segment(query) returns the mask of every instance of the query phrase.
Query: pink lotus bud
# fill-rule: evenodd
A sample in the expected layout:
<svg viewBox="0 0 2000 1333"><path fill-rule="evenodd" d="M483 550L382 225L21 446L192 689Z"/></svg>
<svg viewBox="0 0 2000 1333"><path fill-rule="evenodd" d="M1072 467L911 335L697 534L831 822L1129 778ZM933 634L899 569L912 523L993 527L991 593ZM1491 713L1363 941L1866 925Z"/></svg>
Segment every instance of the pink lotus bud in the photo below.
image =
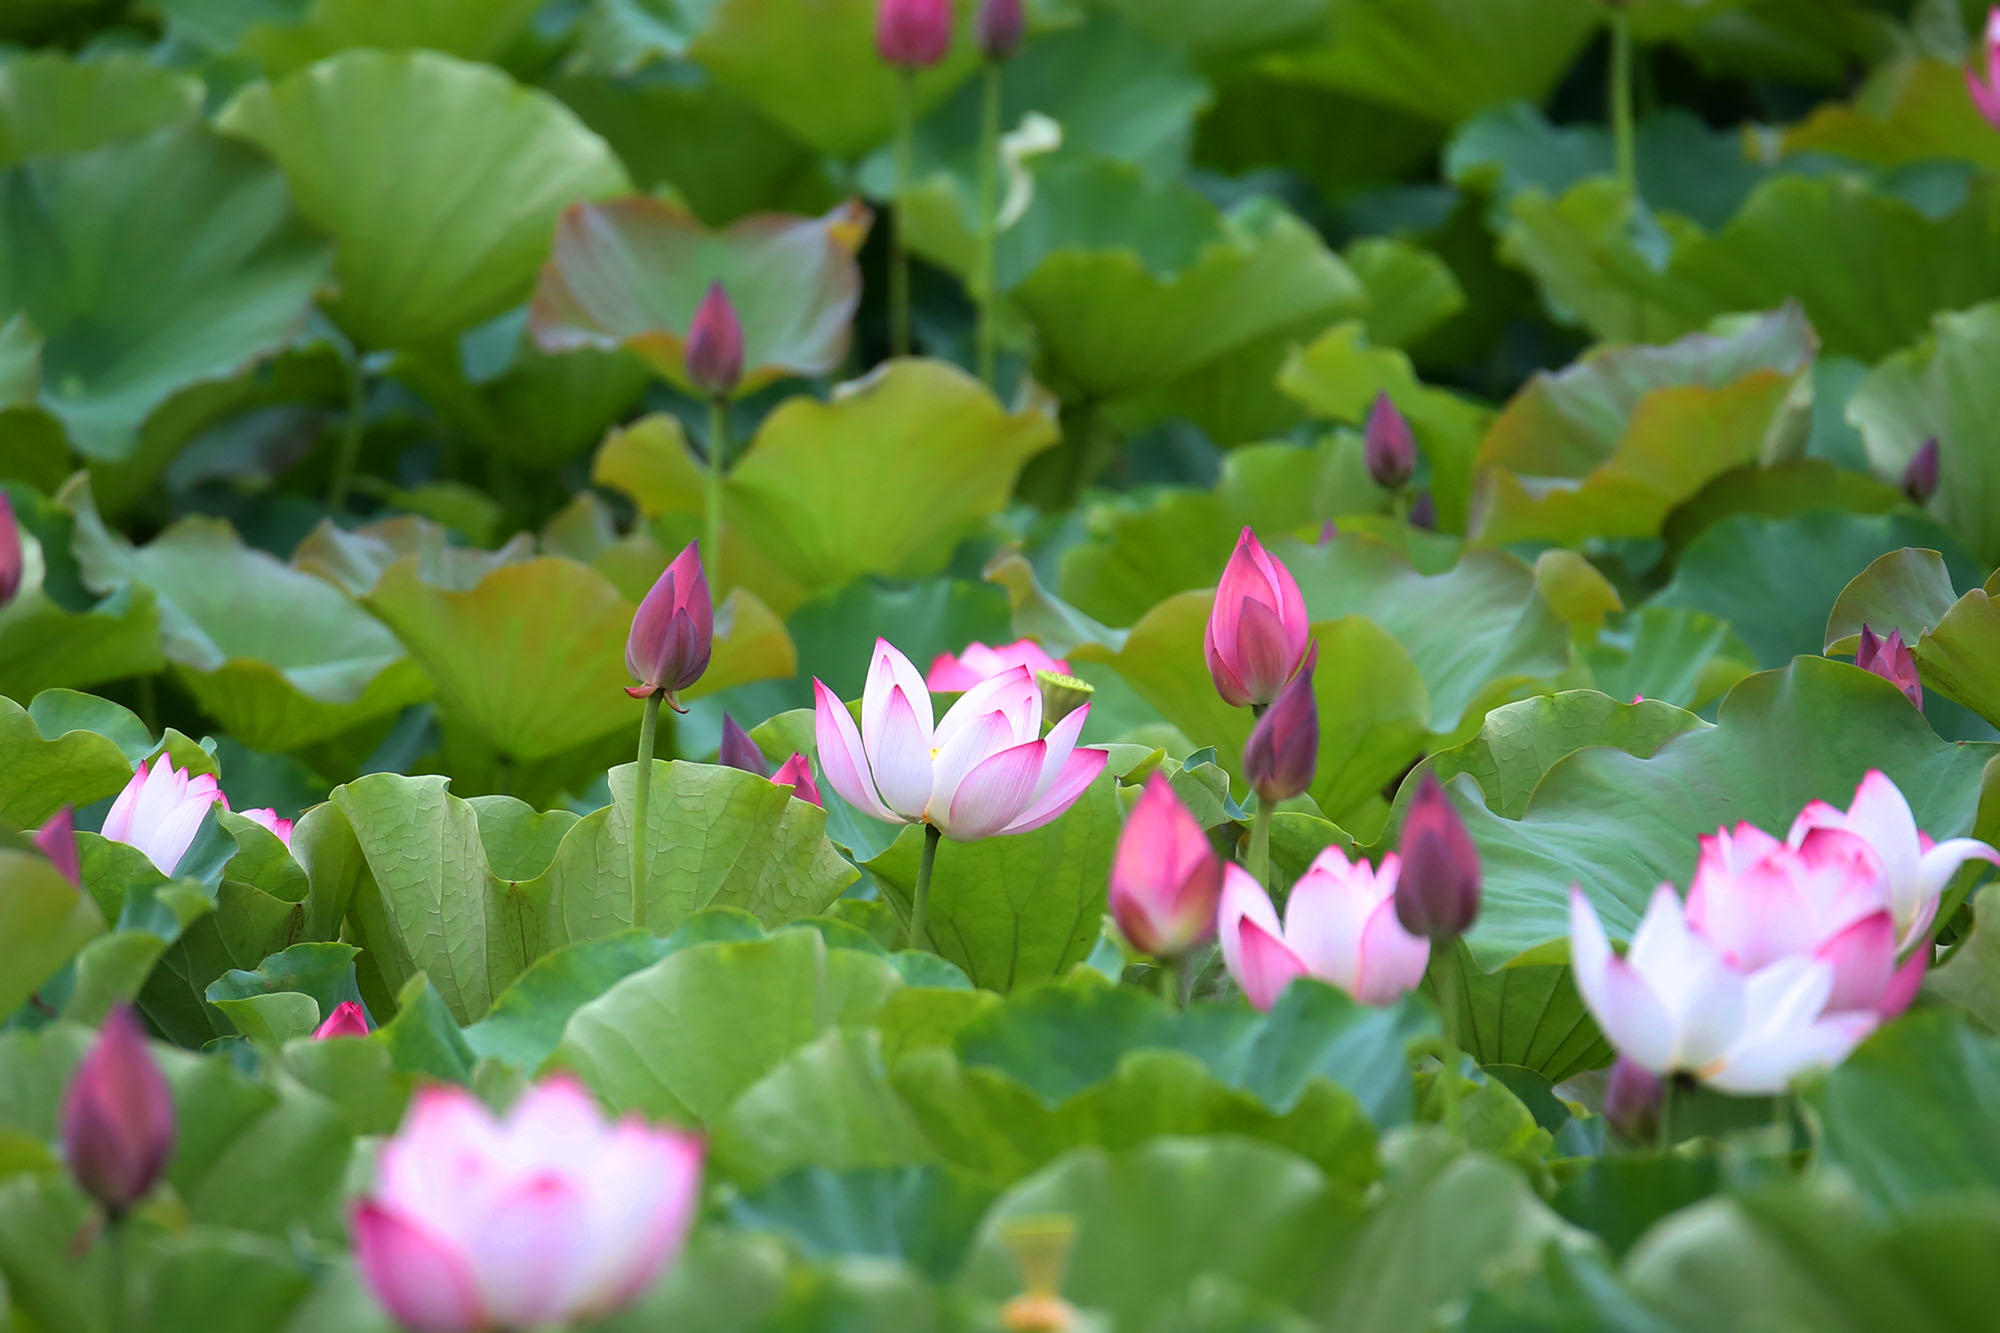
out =
<svg viewBox="0 0 2000 1333"><path fill-rule="evenodd" d="M769 775L769 765L757 744L729 713L723 714L722 731L717 760L718 764L748 772L764 777Z"/></svg>
<svg viewBox="0 0 2000 1333"><path fill-rule="evenodd" d="M652 1126L634 1116L608 1122L595 1101L575 1082L555 1077L530 1088L498 1119L470 1092L453 1086L419 1090L398 1132L377 1153L374 1187L352 1212L357 1267L377 1298L395 1319L419 1333L552 1327L597 1320L634 1300L656 1280L681 1249L699 1200L703 1145L695 1136Z"/></svg>
<svg viewBox="0 0 2000 1333"><path fill-rule="evenodd" d="M1337 539L1340 534L1340 530L1336 521L1329 518L1323 522L1317 541L1317 545L1324 546L1330 544Z"/></svg>
<svg viewBox="0 0 2000 1333"><path fill-rule="evenodd" d="M1922 709L1923 695L1920 674L1911 649L1905 644L1899 630L1892 630L1886 640L1878 638L1869 626L1863 625L1855 659L1857 666L1896 685L1917 708Z"/></svg>
<svg viewBox="0 0 2000 1333"><path fill-rule="evenodd" d="M925 681L927 689L939 693L961 693L984 681L1023 665L1038 673L1045 671L1067 676L1071 666L1064 660L1054 658L1033 640L1022 640L995 648L979 642L970 643L961 654L941 653L933 661Z"/></svg>
<svg viewBox="0 0 2000 1333"><path fill-rule="evenodd" d="M24 574L25 555L16 519L10 502L4 491L0 491L0 609L14 600Z"/></svg>
<svg viewBox="0 0 2000 1333"><path fill-rule="evenodd" d="M1365 428L1365 463L1370 476L1377 486L1396 492L1407 484L1414 472L1417 459L1416 446L1410 426L1386 392L1379 392L1368 416Z"/></svg>
<svg viewBox="0 0 2000 1333"><path fill-rule="evenodd" d="M672 704L677 693L699 679L709 665L713 636L713 602L696 542L690 542L667 568L642 600L633 620L626 649L627 670L641 684L626 691L636 699L664 692Z"/></svg>
<svg viewBox="0 0 2000 1333"><path fill-rule="evenodd" d="M98 1201L115 1221L152 1190L170 1158L175 1140L175 1112L170 1089L151 1053L140 1024L128 1008L120 1004L106 1016L96 1041L74 1073L62 1105L62 1139L67 1165L80 1187Z"/></svg>
<svg viewBox="0 0 2000 1333"><path fill-rule="evenodd" d="M794 798L824 808L824 802L816 783L810 763L803 754L795 753L770 777L774 785L792 785Z"/></svg>
<svg viewBox="0 0 2000 1333"><path fill-rule="evenodd" d="M1120 835L1110 876L1109 908L1120 931L1136 949L1158 958L1178 958L1212 938L1224 870L1201 827L1178 798L1166 776L1156 771L1150 776Z"/></svg>
<svg viewBox="0 0 2000 1333"><path fill-rule="evenodd" d="M1022 0L985 0L978 13L976 30L979 48L987 61L1006 62L1017 53L1023 36L1025 19Z"/></svg>
<svg viewBox="0 0 2000 1333"><path fill-rule="evenodd" d="M1255 725L1244 751L1245 776L1261 801L1271 804L1302 794L1310 785L1316 769L1319 729L1312 681L1317 650L1309 650L1307 660Z"/></svg>
<svg viewBox="0 0 2000 1333"><path fill-rule="evenodd" d="M1435 532L1437 527L1437 518L1435 502L1429 490L1418 493L1411 505L1407 521L1411 527L1418 530Z"/></svg>
<svg viewBox="0 0 2000 1333"><path fill-rule="evenodd" d="M1223 573L1205 633L1204 652L1216 688L1225 701L1237 707L1270 703L1296 672L1309 644L1310 627L1300 588L1284 565L1266 552L1250 528L1246 527Z"/></svg>
<svg viewBox="0 0 2000 1333"><path fill-rule="evenodd" d="M1396 914L1407 931L1442 941L1463 934L1478 918L1481 895L1481 870L1478 855L1468 832L1434 773L1426 773L1407 812L1399 844L1401 869L1395 892Z"/></svg>
<svg viewBox="0 0 2000 1333"><path fill-rule="evenodd" d="M1923 505L1935 494L1940 480L1940 452L1938 440L1934 437L1927 440L1912 457L1904 472L1902 483L1904 491L1915 504Z"/></svg>
<svg viewBox="0 0 2000 1333"><path fill-rule="evenodd" d="M172 876L212 805L228 807L214 775L197 775L178 769L164 753L149 765L143 760L108 812L101 830L103 837L139 848L163 874Z"/></svg>
<svg viewBox="0 0 2000 1333"><path fill-rule="evenodd" d="M734 392L742 377L744 357L744 336L738 314L720 281L711 283L691 322L685 349L684 363L689 381L700 392L712 398L725 399Z"/></svg>
<svg viewBox="0 0 2000 1333"><path fill-rule="evenodd" d="M1604 1116L1612 1128L1627 1142L1646 1143L1657 1139L1660 1113L1664 1102L1665 1084L1660 1077L1622 1054L1614 1065L1609 1078L1604 1101Z"/></svg>
<svg viewBox="0 0 2000 1333"><path fill-rule="evenodd" d="M71 883L80 887L80 865L75 833L72 807L64 806L48 819L34 837L35 844Z"/></svg>
<svg viewBox="0 0 2000 1333"><path fill-rule="evenodd" d="M953 12L952 0L878 0L876 42L878 53L886 63L908 70L920 70L938 64L948 52L952 38Z"/></svg>
<svg viewBox="0 0 2000 1333"><path fill-rule="evenodd" d="M241 812L243 817L265 828L280 840L290 850L294 824L292 820L280 818L272 808L260 808Z"/></svg>
<svg viewBox="0 0 2000 1333"><path fill-rule="evenodd" d="M1990 10L1980 53L1981 58L1973 68L1966 71L1968 91L1976 109L1991 124L2000 129L2000 6Z"/></svg>
<svg viewBox="0 0 2000 1333"><path fill-rule="evenodd" d="M312 1039L317 1041L340 1037L356 1037L367 1036L372 1030L362 1004L348 1000L336 1006L332 1013L312 1034Z"/></svg>

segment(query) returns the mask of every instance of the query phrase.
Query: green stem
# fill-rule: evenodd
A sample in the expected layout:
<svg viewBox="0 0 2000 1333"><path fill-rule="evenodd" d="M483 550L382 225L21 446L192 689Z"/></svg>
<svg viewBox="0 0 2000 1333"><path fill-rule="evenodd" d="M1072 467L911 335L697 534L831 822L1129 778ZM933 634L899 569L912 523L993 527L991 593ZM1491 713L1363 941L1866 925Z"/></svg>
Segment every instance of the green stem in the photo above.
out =
<svg viewBox="0 0 2000 1333"><path fill-rule="evenodd" d="M1610 97L1618 179L1628 197L1638 197L1633 106L1633 52L1629 15L1620 7L1613 14L1613 42Z"/></svg>
<svg viewBox="0 0 2000 1333"><path fill-rule="evenodd" d="M728 402L719 396L710 403L708 442L708 465L705 509L706 527L704 561L709 586L719 597L723 588L722 536L724 489L729 443Z"/></svg>
<svg viewBox="0 0 2000 1333"><path fill-rule="evenodd" d="M348 366L347 387L348 407L339 438L335 467L330 483L327 500L329 509L338 512L344 507L358 461L364 426L364 381L358 349Z"/></svg>
<svg viewBox="0 0 2000 1333"><path fill-rule="evenodd" d="M988 63L984 74L980 146L978 267L976 283L978 314L976 363L980 379L997 392L996 263L998 191L1002 77L1001 66L996 62Z"/></svg>
<svg viewBox="0 0 2000 1333"><path fill-rule="evenodd" d="M915 112L914 75L905 70L899 81L895 149L894 210L891 229L890 292L891 355L899 358L909 355L911 346L910 303L910 279L906 249L906 214L913 173L912 160Z"/></svg>
<svg viewBox="0 0 2000 1333"><path fill-rule="evenodd" d="M912 949L929 948L927 927L930 890L941 833L935 825L925 824L925 837L914 894L910 922L908 947Z"/></svg>
<svg viewBox="0 0 2000 1333"><path fill-rule="evenodd" d="M1245 868L1259 884L1268 887L1270 829L1273 811L1269 804L1261 800L1253 816L1250 842Z"/></svg>
<svg viewBox="0 0 2000 1333"><path fill-rule="evenodd" d="M1658 1120L1657 1150L1663 1154L1670 1150L1673 1144L1672 1131L1672 1112L1678 1077L1670 1072L1663 1077Z"/></svg>
<svg viewBox="0 0 2000 1333"><path fill-rule="evenodd" d="M1182 1004L1181 997L1180 968L1176 963L1165 960L1159 960L1155 968L1155 984L1160 996L1170 1007L1179 1008Z"/></svg>
<svg viewBox="0 0 2000 1333"><path fill-rule="evenodd" d="M1442 1072L1443 1114L1445 1128L1455 1138L1461 1133L1458 1071L1460 1047L1456 1035L1459 1014L1461 983L1456 938L1435 938L1431 941L1441 1026L1441 1044L1444 1055Z"/></svg>
<svg viewBox="0 0 2000 1333"><path fill-rule="evenodd" d="M649 801L657 727L664 693L656 690L646 701L637 757L631 838L632 854L631 923L634 928L645 929L646 888L649 875Z"/></svg>
<svg viewBox="0 0 2000 1333"><path fill-rule="evenodd" d="M114 1217L107 1222L105 1234L107 1280L108 1333L123 1333L127 1323L126 1299L128 1278L125 1222L122 1217Z"/></svg>

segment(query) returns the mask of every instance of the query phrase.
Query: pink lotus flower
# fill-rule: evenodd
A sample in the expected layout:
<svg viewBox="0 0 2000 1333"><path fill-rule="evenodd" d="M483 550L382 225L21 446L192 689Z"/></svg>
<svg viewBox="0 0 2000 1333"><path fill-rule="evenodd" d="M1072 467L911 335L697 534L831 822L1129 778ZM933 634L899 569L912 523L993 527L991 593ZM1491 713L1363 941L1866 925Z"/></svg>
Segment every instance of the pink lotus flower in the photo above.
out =
<svg viewBox="0 0 2000 1333"><path fill-rule="evenodd" d="M117 1219L148 1194L165 1169L176 1140L175 1110L169 1086L149 1049L142 1028L128 1007L120 1005L107 1014L94 1044L75 1071L62 1103L61 1128L66 1164L80 1187Z"/></svg>
<svg viewBox="0 0 2000 1333"><path fill-rule="evenodd" d="M191 844L211 804L229 808L214 775L196 775L178 769L164 753L149 765L143 760L107 814L101 831L103 837L140 848L163 874L172 875Z"/></svg>
<svg viewBox="0 0 2000 1333"><path fill-rule="evenodd" d="M1991 124L2000 129L2000 6L1990 10L1981 48L1982 64L1977 68L1967 70L1965 76L1970 97L1979 113Z"/></svg>
<svg viewBox="0 0 2000 1333"><path fill-rule="evenodd" d="M823 800L814 777L810 762L803 754L795 753L770 777L774 785L791 785L795 798L823 808Z"/></svg>
<svg viewBox="0 0 2000 1333"><path fill-rule="evenodd" d="M717 758L717 764L764 776L769 776L769 766L760 747L730 714L725 711L722 721L722 729Z"/></svg>
<svg viewBox="0 0 2000 1333"><path fill-rule="evenodd" d="M1266 552L1250 528L1246 527L1222 575L1205 635L1204 653L1217 689L1226 702L1236 706L1269 704L1297 671L1307 651L1311 629L1299 587L1284 565Z"/></svg>
<svg viewBox="0 0 2000 1333"><path fill-rule="evenodd" d="M0 492L0 608L4 608L14 599L24 575L25 554L16 519L11 503L4 492Z"/></svg>
<svg viewBox="0 0 2000 1333"><path fill-rule="evenodd" d="M713 603L697 543L690 542L655 582L636 611L628 637L626 660L629 673L641 684L626 691L636 699L663 692L671 702L676 694L701 678L711 659L713 636Z"/></svg>
<svg viewBox="0 0 2000 1333"><path fill-rule="evenodd" d="M876 38L877 52L886 63L908 70L919 70L938 64L949 51L954 14L952 0L878 0Z"/></svg>
<svg viewBox="0 0 2000 1333"><path fill-rule="evenodd" d="M1404 930L1395 913L1394 896L1401 862L1395 853L1385 855L1378 870L1362 858L1350 863L1337 847L1327 847L1293 886L1282 925L1267 893L1247 872L1231 864L1226 873L1219 918L1220 946L1227 969L1253 1005L1268 1011L1295 976L1309 975L1339 987L1366 1005L1387 1005L1422 983L1430 955L1430 940Z"/></svg>
<svg viewBox="0 0 2000 1333"><path fill-rule="evenodd" d="M80 887L80 859L76 841L72 806L64 806L46 820L43 826L34 836L33 841L60 873L74 885Z"/></svg>
<svg viewBox="0 0 2000 1333"><path fill-rule="evenodd" d="M470 1092L450 1086L419 1091L401 1128L378 1154L374 1188L352 1211L356 1256L362 1275L393 1317L420 1333L462 1333L499 1328L524 1329L599 1317L631 1301L657 1278L682 1246L698 1200L703 1149L699 1139L628 1118L609 1124L594 1101L574 1082L556 1077L529 1088L503 1119L496 1119Z"/></svg>
<svg viewBox="0 0 2000 1333"><path fill-rule="evenodd" d="M1035 673L1048 672L1066 676L1070 674L1069 662L1051 657L1038 643L1024 639L997 648L976 642L969 644L962 654L941 653L935 658L926 677L926 686L935 693L961 693L986 680L1023 665Z"/></svg>
<svg viewBox="0 0 2000 1333"><path fill-rule="evenodd" d="M1223 865L1210 846L1206 833L1174 792L1168 778L1156 771L1149 777L1120 834L1110 876L1108 906L1121 934L1138 950L1158 958L1179 958L1214 936Z"/></svg>
<svg viewBox="0 0 2000 1333"><path fill-rule="evenodd" d="M259 808L241 812L243 817L264 828L278 838L290 850L294 821L279 817L273 808ZM227 803L225 798L224 805L226 810Z"/></svg>
<svg viewBox="0 0 2000 1333"><path fill-rule="evenodd" d="M1023 0L984 0L976 18L975 31L981 53L988 61L1001 62L1011 59L1018 50L1024 33L1025 19Z"/></svg>
<svg viewBox="0 0 2000 1333"><path fill-rule="evenodd" d="M1480 912L1482 873L1477 851L1469 833L1434 772L1426 772L1408 809L1398 843L1403 867L1395 886L1396 913L1406 930L1434 938L1456 937L1470 928Z"/></svg>
<svg viewBox="0 0 2000 1333"><path fill-rule="evenodd" d="M1923 707L1923 694L1920 673L1912 651L1904 641L1899 630L1892 630L1886 640L1875 635L1871 628L1864 624L1861 630L1855 656L1855 666L1896 684L1918 709Z"/></svg>
<svg viewBox="0 0 2000 1333"><path fill-rule="evenodd" d="M968 689L935 726L930 693L909 659L879 638L863 695L859 732L846 706L820 680L814 680L816 739L826 779L843 798L871 817L893 823L928 823L955 842L1025 832L1049 823L1067 810L1104 768L1109 752L1075 745L1090 708L1080 707L1041 736L1042 698L1033 673L1022 665Z"/></svg>
<svg viewBox="0 0 2000 1333"><path fill-rule="evenodd" d="M362 1005L352 1000L337 1005L330 1016L313 1032L312 1039L317 1041L340 1037L367 1036L372 1030Z"/></svg>
<svg viewBox="0 0 2000 1333"><path fill-rule="evenodd" d="M1372 482L1385 490L1396 491L1407 485L1414 472L1417 459L1416 443L1409 424L1385 391L1379 392L1367 418L1364 434L1364 461Z"/></svg>
<svg viewBox="0 0 2000 1333"><path fill-rule="evenodd" d="M696 390L712 398L727 399L741 382L744 357L744 334L737 312L720 281L711 284L692 318L685 346L684 364L689 381Z"/></svg>

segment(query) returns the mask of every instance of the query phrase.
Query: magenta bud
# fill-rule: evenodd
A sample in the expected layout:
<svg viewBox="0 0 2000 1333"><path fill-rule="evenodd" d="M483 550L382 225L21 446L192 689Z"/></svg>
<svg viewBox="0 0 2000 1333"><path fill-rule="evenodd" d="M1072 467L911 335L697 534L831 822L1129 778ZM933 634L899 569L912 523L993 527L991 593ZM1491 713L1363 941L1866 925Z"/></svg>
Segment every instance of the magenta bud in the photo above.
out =
<svg viewBox="0 0 2000 1333"><path fill-rule="evenodd" d="M794 753L771 777L773 784L793 786L793 797L824 809L824 803L816 783L810 763L802 754Z"/></svg>
<svg viewBox="0 0 2000 1333"><path fill-rule="evenodd" d="M33 839L36 845L71 883L80 887L80 864L74 826L73 811L70 806L64 806L48 819Z"/></svg>
<svg viewBox="0 0 2000 1333"><path fill-rule="evenodd" d="M908 70L920 70L936 65L946 56L951 43L953 16L953 0L879 0L876 25L877 52L886 63Z"/></svg>
<svg viewBox="0 0 2000 1333"><path fill-rule="evenodd" d="M1310 622L1299 585L1284 564L1266 551L1250 528L1245 527L1219 581L1204 638L1204 654L1219 695L1233 706L1250 706L1270 703L1297 671L1310 641Z"/></svg>
<svg viewBox="0 0 2000 1333"><path fill-rule="evenodd" d="M720 281L711 283L691 322L685 348L684 363L689 381L701 394L718 399L729 397L741 381L744 361L744 335L737 312Z"/></svg>
<svg viewBox="0 0 2000 1333"><path fill-rule="evenodd" d="M978 45L985 59L992 62L1005 62L1017 53L1024 33L1025 21L1023 0L985 0L978 13L976 29Z"/></svg>
<svg viewBox="0 0 2000 1333"><path fill-rule="evenodd" d="M62 1103L62 1142L69 1169L81 1188L98 1201L113 1219L121 1217L153 1188L171 1155L175 1139L175 1113L170 1089L151 1053L139 1023L127 1006L117 1006L105 1017L97 1039L76 1070Z"/></svg>
<svg viewBox="0 0 2000 1333"><path fill-rule="evenodd" d="M697 544L691 541L666 569L642 601L634 617L626 649L627 669L640 685L626 691L637 699L664 692L670 698L699 679L707 668L713 647L713 604Z"/></svg>
<svg viewBox="0 0 2000 1333"><path fill-rule="evenodd" d="M1417 457L1416 445L1410 426L1386 392L1378 392L1365 426L1365 462L1370 476L1377 486L1396 492L1406 485L1414 473Z"/></svg>
<svg viewBox="0 0 2000 1333"><path fill-rule="evenodd" d="M721 765L767 777L769 773L769 766L761 750L750 736L726 711L723 716L722 733L717 762Z"/></svg>
<svg viewBox="0 0 2000 1333"><path fill-rule="evenodd" d="M1920 674L1912 651L1905 643L1899 630L1892 630L1886 640L1875 635L1871 628L1864 624L1856 650L1855 665L1896 685L1919 710L1923 705L1923 694Z"/></svg>
<svg viewBox="0 0 2000 1333"><path fill-rule="evenodd" d="M25 556L18 525L10 502L4 491L0 491L0 609L12 601L17 593L24 574Z"/></svg>
<svg viewBox="0 0 2000 1333"><path fill-rule="evenodd" d="M1108 904L1119 931L1136 949L1158 958L1178 958L1214 937L1224 870L1199 823L1180 801L1167 778L1157 771L1150 776L1119 837L1111 871Z"/></svg>
<svg viewBox="0 0 2000 1333"><path fill-rule="evenodd" d="M1331 543L1337 539L1340 534L1340 530L1336 521L1332 519L1326 519L1323 523L1317 541L1317 545L1323 546Z"/></svg>
<svg viewBox="0 0 2000 1333"><path fill-rule="evenodd" d="M1624 1056L1620 1056L1612 1068L1604 1100L1604 1116L1612 1128L1627 1142L1646 1143L1657 1138L1665 1088L1661 1078Z"/></svg>
<svg viewBox="0 0 2000 1333"><path fill-rule="evenodd" d="M1406 815L1399 844L1401 867L1395 892L1396 915L1407 931L1439 941L1452 939L1468 930L1480 912L1481 865L1471 837L1435 774L1426 772Z"/></svg>
<svg viewBox="0 0 2000 1333"><path fill-rule="evenodd" d="M1435 502L1430 492L1426 491L1419 493L1412 503L1407 520L1412 529L1435 532L1437 528L1437 518Z"/></svg>
<svg viewBox="0 0 2000 1333"><path fill-rule="evenodd" d="M366 1036L372 1031L365 1011L360 1003L349 1001L337 1005L331 1015L312 1033L312 1039L317 1041L340 1037L355 1037Z"/></svg>
<svg viewBox="0 0 2000 1333"><path fill-rule="evenodd" d="M1245 774L1251 787L1263 802L1274 803L1302 794L1310 785L1316 770L1319 730L1313 684L1317 650L1312 648L1297 675L1289 682L1255 725L1244 751Z"/></svg>
<svg viewBox="0 0 2000 1333"><path fill-rule="evenodd" d="M1940 452L1938 440L1934 437L1927 440L1912 457L1904 472L1902 483L1905 493L1915 504L1924 505L1935 493L1940 481Z"/></svg>

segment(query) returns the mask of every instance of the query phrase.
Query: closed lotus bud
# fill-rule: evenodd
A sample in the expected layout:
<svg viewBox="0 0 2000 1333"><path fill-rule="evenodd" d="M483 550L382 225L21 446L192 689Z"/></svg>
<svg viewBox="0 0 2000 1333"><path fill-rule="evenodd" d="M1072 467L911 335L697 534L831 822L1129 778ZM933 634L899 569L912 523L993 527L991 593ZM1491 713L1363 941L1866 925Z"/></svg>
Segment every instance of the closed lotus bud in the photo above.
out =
<svg viewBox="0 0 2000 1333"><path fill-rule="evenodd" d="M1856 653L1855 665L1895 684L1918 709L1923 707L1923 694L1920 675L1912 650L1905 644L1899 630L1892 630L1887 639L1881 639L1864 624Z"/></svg>
<svg viewBox="0 0 2000 1333"><path fill-rule="evenodd" d="M2000 129L2000 6L1990 11L1977 57L1965 74L1969 94L1976 109L1983 118Z"/></svg>
<svg viewBox="0 0 2000 1333"><path fill-rule="evenodd" d="M810 762L802 754L794 753L770 778L774 785L792 786L794 798L824 809L824 802L816 783Z"/></svg>
<svg viewBox="0 0 2000 1333"><path fill-rule="evenodd" d="M1411 527L1419 530L1436 532L1437 518L1435 502L1430 492L1425 491L1418 494L1412 503L1408 516L1408 522Z"/></svg>
<svg viewBox="0 0 2000 1333"><path fill-rule="evenodd" d="M1409 424L1385 392L1379 392L1371 409L1365 428L1365 462L1370 476L1377 486L1396 492L1407 484L1414 472L1417 457L1415 441Z"/></svg>
<svg viewBox="0 0 2000 1333"><path fill-rule="evenodd" d="M719 399L729 397L741 381L745 354L743 330L736 310L720 281L711 283L691 322L685 348L684 363L689 382L703 395Z"/></svg>
<svg viewBox="0 0 2000 1333"><path fill-rule="evenodd" d="M1174 792L1168 779L1157 771L1150 776L1119 837L1111 872L1108 904L1119 930L1136 949L1158 958L1178 958L1213 937L1224 869L1202 828Z"/></svg>
<svg viewBox="0 0 2000 1333"><path fill-rule="evenodd" d="M337 1005L331 1015L312 1033L312 1039L316 1041L339 1037L366 1036L372 1031L364 1007L357 1002L349 1001Z"/></svg>
<svg viewBox="0 0 2000 1333"><path fill-rule="evenodd" d="M1935 494L1940 480L1940 453L1938 440L1934 437L1927 440L1912 457L1904 472L1902 484L1905 492L1914 503L1922 506Z"/></svg>
<svg viewBox="0 0 2000 1333"><path fill-rule="evenodd" d="M1604 1115L1611 1127L1627 1142L1648 1143L1657 1137L1665 1087L1661 1077L1621 1055L1612 1068L1604 1100Z"/></svg>
<svg viewBox="0 0 2000 1333"><path fill-rule="evenodd" d="M1405 818L1399 845L1401 867L1395 895L1397 917L1407 931L1439 941L1462 935L1476 921L1480 907L1481 870L1478 856L1469 833L1434 773L1425 773Z"/></svg>
<svg viewBox="0 0 2000 1333"><path fill-rule="evenodd" d="M984 0L977 17L976 33L979 47L986 61L1003 62L1012 58L1018 51L1023 35L1025 23L1023 0Z"/></svg>
<svg viewBox="0 0 2000 1333"><path fill-rule="evenodd" d="M1205 633L1204 653L1218 692L1226 702L1239 707L1269 703L1296 673L1310 641L1310 624L1299 586L1283 563L1267 553L1250 528L1245 528L1220 580Z"/></svg>
<svg viewBox="0 0 2000 1333"><path fill-rule="evenodd" d="M1315 773L1320 734L1312 682L1317 650L1313 650L1299 672L1257 722L1244 749L1245 776L1262 801L1272 804L1302 794L1310 785Z"/></svg>
<svg viewBox="0 0 2000 1333"><path fill-rule="evenodd" d="M725 712L723 716L722 731L717 762L721 765L756 774L761 777L769 776L769 766L760 748L732 716Z"/></svg>
<svg viewBox="0 0 2000 1333"><path fill-rule="evenodd" d="M696 682L707 668L713 648L713 604L697 544L691 541L666 569L642 601L633 619L626 650L627 669L641 685L626 690L635 699L663 692L672 703L677 692Z"/></svg>
<svg viewBox="0 0 2000 1333"><path fill-rule="evenodd" d="M130 1009L120 1005L107 1014L96 1041L75 1072L62 1104L62 1142L69 1170L81 1188L99 1202L113 1219L121 1217L153 1188L169 1160L175 1140L175 1115L171 1092Z"/></svg>
<svg viewBox="0 0 2000 1333"><path fill-rule="evenodd" d="M878 0L876 42L878 53L886 63L908 70L918 70L934 66L944 58L950 47L953 19L953 0Z"/></svg>
<svg viewBox="0 0 2000 1333"><path fill-rule="evenodd" d="M9 604L17 593L24 574L25 554L17 522L10 501L4 492L0 490L0 609Z"/></svg>
<svg viewBox="0 0 2000 1333"><path fill-rule="evenodd" d="M1078 708L1088 703L1094 693L1094 686L1079 678L1058 671L1043 670L1036 672L1036 680L1042 696L1045 722L1051 725L1061 721Z"/></svg>
<svg viewBox="0 0 2000 1333"><path fill-rule="evenodd" d="M72 807L64 806L47 820L33 838L36 845L71 883L80 887L80 865L75 833Z"/></svg>

